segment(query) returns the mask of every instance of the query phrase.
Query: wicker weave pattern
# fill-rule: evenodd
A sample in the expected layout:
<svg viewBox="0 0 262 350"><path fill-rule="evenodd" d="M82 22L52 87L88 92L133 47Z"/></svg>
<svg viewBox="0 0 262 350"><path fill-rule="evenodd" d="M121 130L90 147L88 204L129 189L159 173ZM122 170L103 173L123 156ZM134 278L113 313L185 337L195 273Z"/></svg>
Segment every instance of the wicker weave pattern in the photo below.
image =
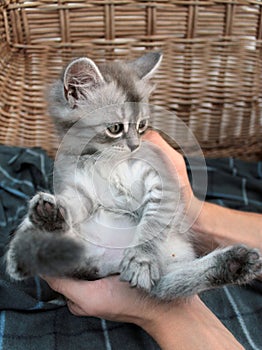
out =
<svg viewBox="0 0 262 350"><path fill-rule="evenodd" d="M54 154L56 148L52 126L46 111L45 96L45 87L57 77L63 67L70 59L80 56L87 55L95 60L133 58L146 51L162 49L164 55L163 64L156 77L157 89L153 97L154 103L174 112L190 126L208 156L240 156L250 159L261 158L262 74L262 2L258 0L249 1L243 0L183 0L135 1L107 0L43 1L1 0L0 6L0 143L28 146L40 146L46 149L50 154ZM154 121L155 126L172 131L175 127L174 119L161 116Z"/></svg>

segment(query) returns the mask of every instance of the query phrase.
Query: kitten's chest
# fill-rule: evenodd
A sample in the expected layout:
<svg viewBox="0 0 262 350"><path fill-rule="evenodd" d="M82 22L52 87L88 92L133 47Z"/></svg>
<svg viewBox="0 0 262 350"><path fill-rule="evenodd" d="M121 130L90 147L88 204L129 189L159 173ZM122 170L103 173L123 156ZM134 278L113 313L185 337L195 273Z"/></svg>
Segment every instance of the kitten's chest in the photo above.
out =
<svg viewBox="0 0 262 350"><path fill-rule="evenodd" d="M131 216L124 212L116 212L100 207L99 207L91 218L85 222L82 223L80 229L81 236L87 249L87 258L91 265L95 267L100 277L106 276L110 274L114 274L119 272L119 266L123 256L124 250L131 245L135 236L137 224L136 220Z"/></svg>
<svg viewBox="0 0 262 350"><path fill-rule="evenodd" d="M123 210L132 213L139 210L143 204L146 194L149 190L150 186L153 186L153 182L148 181L148 175L149 173L147 164L137 159L125 159L118 162L113 162L110 167L106 164L97 164L95 168L90 172L88 168L88 175L84 180L89 193L91 193L94 203L105 208L108 208L118 210Z"/></svg>
<svg viewBox="0 0 262 350"><path fill-rule="evenodd" d="M105 169L95 169L100 171L95 171L93 178L92 194L95 209L91 217L81 223L80 232L88 248L88 254L92 262L98 270L101 277L106 275L119 272L119 265L123 257L123 253L126 248L132 245L141 216L142 212L144 196L144 184L140 181L141 169L135 169L134 164L127 164L123 162L105 176Z"/></svg>
<svg viewBox="0 0 262 350"><path fill-rule="evenodd" d="M132 243L136 230L139 221L136 216L124 210L118 210L110 209L100 206L95 210L95 211L91 217L84 221L80 225L80 230L82 238L89 244L89 243L93 244L97 246L106 247L116 249L126 247Z"/></svg>

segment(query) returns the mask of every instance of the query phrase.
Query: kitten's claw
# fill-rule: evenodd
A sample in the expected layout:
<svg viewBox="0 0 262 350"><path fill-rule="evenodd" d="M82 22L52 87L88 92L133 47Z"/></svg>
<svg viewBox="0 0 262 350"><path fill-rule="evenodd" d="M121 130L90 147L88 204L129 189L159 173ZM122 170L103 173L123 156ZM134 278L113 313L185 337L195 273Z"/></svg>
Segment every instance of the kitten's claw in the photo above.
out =
<svg viewBox="0 0 262 350"><path fill-rule="evenodd" d="M251 249L243 245L237 245L230 248L221 255L217 256L217 260L218 272L215 278L216 278L219 285L221 282L230 283L234 283L241 284L246 283L257 277L262 271L262 257L257 249Z"/></svg>
<svg viewBox="0 0 262 350"><path fill-rule="evenodd" d="M129 248L125 253L125 255L120 265L120 272L121 270L120 280L129 282L132 287L137 287L149 292L159 279L160 277L160 268L158 262L151 259L144 254L140 253L139 249L133 248Z"/></svg>
<svg viewBox="0 0 262 350"><path fill-rule="evenodd" d="M33 224L48 231L65 231L69 228L68 222L68 218L67 213L65 209L61 204L57 202L55 197L51 194L40 192L32 198L30 202L29 209L29 218Z"/></svg>

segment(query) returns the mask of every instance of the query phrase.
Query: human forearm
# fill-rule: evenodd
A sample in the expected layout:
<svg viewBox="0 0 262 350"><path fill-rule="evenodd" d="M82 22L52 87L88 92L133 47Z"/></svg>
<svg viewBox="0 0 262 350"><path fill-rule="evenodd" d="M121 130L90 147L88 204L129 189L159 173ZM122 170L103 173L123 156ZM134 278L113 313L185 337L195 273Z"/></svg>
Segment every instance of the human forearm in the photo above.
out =
<svg viewBox="0 0 262 350"><path fill-rule="evenodd" d="M242 243L252 247L259 248L262 252L262 215L254 213L249 213L230 209L206 202L203 206L199 216L193 226L193 229L198 239L207 242L211 249L212 249L219 245Z"/></svg>
<svg viewBox="0 0 262 350"><path fill-rule="evenodd" d="M160 311L156 307L156 313L154 317L149 320L144 319L141 325L158 343L162 350L198 350L202 349L211 350L241 350L243 348L236 340L233 336L221 323L201 301L197 296L191 300L178 305L174 302L169 304L159 304Z"/></svg>
<svg viewBox="0 0 262 350"><path fill-rule="evenodd" d="M195 233L198 241L206 243L211 250L217 246L238 243L242 243L258 248L262 251L262 215L233 210L209 203L204 203L196 199L193 194L188 178L185 163L183 157L179 153L174 150L154 131L148 131L144 137L144 139L155 144L161 148L169 158L174 167L174 173L178 176L188 217L189 222L194 222L192 229Z"/></svg>
<svg viewBox="0 0 262 350"><path fill-rule="evenodd" d="M120 282L118 276L114 276L92 282L86 281L79 281L63 279L45 278L52 288L66 297L70 311L77 316L94 316L110 320L134 323L141 327L154 338L163 350L243 350L242 346L238 343L232 335L203 303L197 295L188 301L161 302L156 299L147 297L140 291L136 288L132 288L126 283Z"/></svg>

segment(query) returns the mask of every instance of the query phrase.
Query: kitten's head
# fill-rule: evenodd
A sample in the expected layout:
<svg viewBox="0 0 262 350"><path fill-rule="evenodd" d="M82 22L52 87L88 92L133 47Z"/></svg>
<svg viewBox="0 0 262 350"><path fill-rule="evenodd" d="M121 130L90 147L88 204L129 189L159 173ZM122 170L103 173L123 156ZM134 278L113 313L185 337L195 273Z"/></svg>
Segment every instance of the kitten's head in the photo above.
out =
<svg viewBox="0 0 262 350"><path fill-rule="evenodd" d="M149 81L151 77L159 65L162 58L162 54L151 52L133 61L125 62L110 62L97 65L89 58L83 57L72 61L66 68L60 81L56 83L51 93L50 110L61 137L67 134L68 139L72 153L85 153L92 154L109 148L120 151L134 151L140 146L140 138L147 128L149 115L148 100L153 88Z"/></svg>

